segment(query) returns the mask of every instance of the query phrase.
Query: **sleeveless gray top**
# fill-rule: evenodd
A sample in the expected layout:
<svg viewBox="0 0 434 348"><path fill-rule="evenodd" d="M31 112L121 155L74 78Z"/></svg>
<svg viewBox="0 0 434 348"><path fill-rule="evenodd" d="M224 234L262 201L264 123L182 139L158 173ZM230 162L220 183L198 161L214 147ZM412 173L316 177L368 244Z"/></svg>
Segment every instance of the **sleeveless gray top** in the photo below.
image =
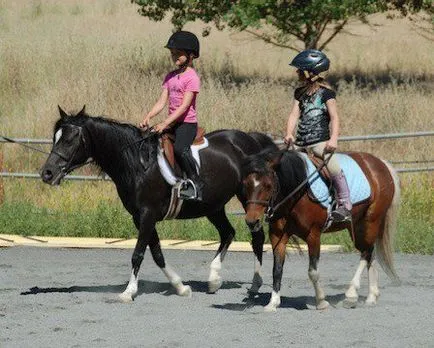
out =
<svg viewBox="0 0 434 348"><path fill-rule="evenodd" d="M295 90L294 95L295 99L299 101L300 115L297 132L295 144L299 146L305 146L328 140L330 139L330 131L329 127L330 119L326 104L327 100L336 98L336 93L332 90L322 87L319 88L314 94L310 95L303 93L303 86Z"/></svg>

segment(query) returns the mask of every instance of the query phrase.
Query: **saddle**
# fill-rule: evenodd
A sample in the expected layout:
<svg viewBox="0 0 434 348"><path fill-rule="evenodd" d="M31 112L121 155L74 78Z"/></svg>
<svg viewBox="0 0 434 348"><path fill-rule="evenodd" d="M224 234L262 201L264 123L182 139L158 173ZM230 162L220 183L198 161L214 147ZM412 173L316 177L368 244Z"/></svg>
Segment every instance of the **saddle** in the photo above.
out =
<svg viewBox="0 0 434 348"><path fill-rule="evenodd" d="M306 151L307 157L311 160L313 164L319 172L321 176L326 182L330 183L331 181L331 175L329 171L327 166L323 166L324 160L323 158L317 156L311 151Z"/></svg>
<svg viewBox="0 0 434 348"><path fill-rule="evenodd" d="M175 134L168 132L163 134L160 138L160 144L166 158L173 170L177 167L175 158L173 146L175 139ZM204 137L205 131L202 127L198 127L197 131L196 136L193 142L193 145L199 145L204 143Z"/></svg>

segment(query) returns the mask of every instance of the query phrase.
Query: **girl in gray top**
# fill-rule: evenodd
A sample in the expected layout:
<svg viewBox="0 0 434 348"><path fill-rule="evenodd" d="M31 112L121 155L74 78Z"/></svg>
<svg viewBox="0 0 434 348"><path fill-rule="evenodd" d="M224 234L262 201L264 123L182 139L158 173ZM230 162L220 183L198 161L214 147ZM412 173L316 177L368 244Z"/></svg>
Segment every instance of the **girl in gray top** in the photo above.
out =
<svg viewBox="0 0 434 348"><path fill-rule="evenodd" d="M296 67L301 86L294 91L294 104L289 116L287 124L287 131L284 141L288 144L304 148L308 151L312 151L315 155L324 159L330 157L328 165L332 180L337 193L337 208L332 213L332 217L338 221L350 220L352 205L350 199L348 184L337 160L332 154L337 148L339 129L339 119L336 104L336 94L325 80L323 74L329 69L330 61L323 52L310 49L299 53L289 65ZM296 136L293 134L298 123Z"/></svg>

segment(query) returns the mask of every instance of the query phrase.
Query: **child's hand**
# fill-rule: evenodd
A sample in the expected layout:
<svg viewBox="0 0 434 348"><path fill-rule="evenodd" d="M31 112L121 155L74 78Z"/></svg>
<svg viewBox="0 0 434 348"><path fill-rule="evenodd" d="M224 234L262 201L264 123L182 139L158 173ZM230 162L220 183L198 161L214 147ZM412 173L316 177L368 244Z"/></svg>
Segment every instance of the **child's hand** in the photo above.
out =
<svg viewBox="0 0 434 348"><path fill-rule="evenodd" d="M146 117L144 119L139 125L140 128L149 128L149 126L150 118Z"/></svg>
<svg viewBox="0 0 434 348"><path fill-rule="evenodd" d="M156 132L160 134L166 129L168 128L168 125L164 122L162 122L158 124L152 129Z"/></svg>
<svg viewBox="0 0 434 348"><path fill-rule="evenodd" d="M295 141L295 137L291 134L287 134L284 138L284 143L288 145L292 145Z"/></svg>
<svg viewBox="0 0 434 348"><path fill-rule="evenodd" d="M334 152L337 148L337 140L333 140L331 139L327 141L325 145L324 152L329 153L330 153Z"/></svg>

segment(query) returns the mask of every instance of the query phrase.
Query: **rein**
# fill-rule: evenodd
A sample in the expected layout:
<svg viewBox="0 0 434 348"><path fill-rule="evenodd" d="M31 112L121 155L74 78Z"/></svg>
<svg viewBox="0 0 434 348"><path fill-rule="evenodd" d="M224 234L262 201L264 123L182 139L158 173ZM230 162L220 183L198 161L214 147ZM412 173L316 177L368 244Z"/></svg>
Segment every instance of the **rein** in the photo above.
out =
<svg viewBox="0 0 434 348"><path fill-rule="evenodd" d="M89 159L84 163L69 167L77 152L79 147L74 151L70 159L65 156L59 152L53 150L50 152L45 151L35 147L19 142L7 137L0 135L0 137L4 139L8 142L13 143L43 154L49 155L52 153L56 155L68 163L60 168L60 170L63 177L72 171L83 166L91 163L95 160ZM79 135L82 140L83 138L83 143L86 144L82 135L82 127L76 126L79 130Z"/></svg>
<svg viewBox="0 0 434 348"><path fill-rule="evenodd" d="M0 135L0 137L4 139L8 142L17 144L30 149L34 151L49 155L50 153L46 151L40 149L23 143L21 142L16 141L10 138Z"/></svg>
<svg viewBox="0 0 434 348"><path fill-rule="evenodd" d="M273 198L278 195L273 194L268 201L262 200L255 203L263 205L268 207L266 213L265 213L267 220L270 220L274 215L277 210L281 207L301 189L302 189L313 176L321 171L328 163L330 159L333 155L333 153L325 160L324 160L322 164L304 180L292 191L282 200L274 206L272 206ZM274 178L277 184L276 186L279 186L278 179L276 174L273 170L274 174ZM277 192L278 194L278 189Z"/></svg>

